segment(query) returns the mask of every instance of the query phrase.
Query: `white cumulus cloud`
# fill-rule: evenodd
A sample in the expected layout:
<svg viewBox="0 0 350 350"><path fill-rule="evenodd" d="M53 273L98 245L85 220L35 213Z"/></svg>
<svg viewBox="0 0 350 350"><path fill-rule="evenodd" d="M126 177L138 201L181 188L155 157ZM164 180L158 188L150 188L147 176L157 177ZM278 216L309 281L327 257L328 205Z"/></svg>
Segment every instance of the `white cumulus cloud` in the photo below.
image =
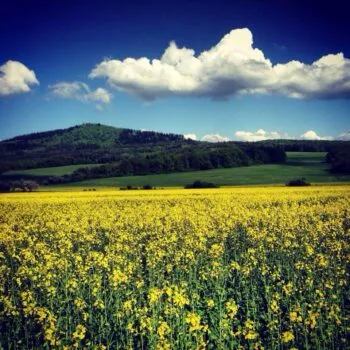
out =
<svg viewBox="0 0 350 350"><path fill-rule="evenodd" d="M197 140L197 135L193 133L188 133L190 134L185 134L183 135L185 139Z"/></svg>
<svg viewBox="0 0 350 350"><path fill-rule="evenodd" d="M101 110L102 108L102 104L106 105L110 103L113 96L110 92L103 88L98 88L92 91L86 83L76 81L74 82L60 82L53 85L49 85L49 89L51 90L53 96L61 98L70 99L75 99L82 102L91 102L96 103L96 109Z"/></svg>
<svg viewBox="0 0 350 350"><path fill-rule="evenodd" d="M336 139L339 140L346 141L350 141L350 131L343 133L337 136Z"/></svg>
<svg viewBox="0 0 350 350"><path fill-rule="evenodd" d="M274 131L270 132L268 132L262 129L260 129L255 132L243 131L237 131L234 133L235 137L238 141L261 141L271 139L282 139L291 138L286 134Z"/></svg>
<svg viewBox="0 0 350 350"><path fill-rule="evenodd" d="M201 141L212 142L212 143L221 142L225 142L230 141L229 137L223 136L219 134L207 134L201 138Z"/></svg>
<svg viewBox="0 0 350 350"><path fill-rule="evenodd" d="M90 100L100 102L105 104L109 104L110 103L112 98L112 94L107 91L106 89L102 88L97 88L97 89L93 91L89 94L89 98Z"/></svg>
<svg viewBox="0 0 350 350"><path fill-rule="evenodd" d="M316 132L312 130L309 130L304 133L300 135L300 138L304 140L333 140L333 137L329 136L319 136Z"/></svg>
<svg viewBox="0 0 350 350"><path fill-rule="evenodd" d="M34 71L29 69L23 64L20 62L10 60L0 66L0 96L29 92L31 89L31 85L37 85L40 83L37 79Z"/></svg>
<svg viewBox="0 0 350 350"><path fill-rule="evenodd" d="M253 47L253 35L248 28L233 30L222 38L217 44L208 50L196 55L193 49L177 46L176 42L171 42L160 58L152 59L146 57L136 58L129 57L123 60L113 59L107 59L99 63L90 73L89 78L106 78L110 86L118 90L123 91L147 100L153 100L160 97L169 95L202 96L218 99L222 99L236 94L280 94L293 98L350 98L350 60L344 57L343 53L325 55L311 64L307 64L294 60L283 64L279 63L273 64L260 49Z"/></svg>

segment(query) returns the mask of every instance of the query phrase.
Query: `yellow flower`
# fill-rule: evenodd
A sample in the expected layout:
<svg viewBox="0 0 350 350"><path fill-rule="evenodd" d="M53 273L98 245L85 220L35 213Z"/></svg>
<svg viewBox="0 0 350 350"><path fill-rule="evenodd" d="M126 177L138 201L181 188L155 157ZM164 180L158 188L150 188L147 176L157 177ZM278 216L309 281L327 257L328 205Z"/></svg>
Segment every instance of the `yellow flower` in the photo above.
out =
<svg viewBox="0 0 350 350"><path fill-rule="evenodd" d="M190 327L189 331L191 332L199 330L203 329L202 328L200 324L201 317L198 315L192 312L190 313L189 313L185 319L186 323L187 323L191 326Z"/></svg>
<svg viewBox="0 0 350 350"><path fill-rule="evenodd" d="M141 288L144 284L144 281L140 280L136 282L136 286L137 288Z"/></svg>
<svg viewBox="0 0 350 350"><path fill-rule="evenodd" d="M215 305L214 300L210 299L208 300L207 301L207 305L210 309L211 308Z"/></svg>
<svg viewBox="0 0 350 350"><path fill-rule="evenodd" d="M85 301L80 298L76 298L78 299L75 299L74 303L78 309L82 310L85 306L86 308L86 304Z"/></svg>
<svg viewBox="0 0 350 350"><path fill-rule="evenodd" d="M306 252L308 256L311 256L313 254L314 250L312 247L313 246L307 245L306 248Z"/></svg>
<svg viewBox="0 0 350 350"><path fill-rule="evenodd" d="M287 343L293 340L294 340L294 336L292 332L290 331L286 331L282 333L281 338L281 339L283 343Z"/></svg>
<svg viewBox="0 0 350 350"><path fill-rule="evenodd" d="M126 328L128 332L133 333L135 333L135 329L132 322L130 322L128 323Z"/></svg>
<svg viewBox="0 0 350 350"><path fill-rule="evenodd" d="M166 287L164 290L168 297L171 297L173 295L173 291L171 287Z"/></svg>
<svg viewBox="0 0 350 350"><path fill-rule="evenodd" d="M131 311L132 309L132 300L128 300L124 302L123 305L123 309L126 311Z"/></svg>
<svg viewBox="0 0 350 350"><path fill-rule="evenodd" d="M279 306L276 300L272 300L271 305L270 303L270 308L273 313L277 313L279 310Z"/></svg>
<svg viewBox="0 0 350 350"><path fill-rule="evenodd" d="M329 263L326 257L324 256L326 255L321 254L317 254L316 260L317 264L321 267L327 267Z"/></svg>
<svg viewBox="0 0 350 350"><path fill-rule="evenodd" d="M297 312L290 312L290 319L293 323L294 322L297 320L297 316L298 316Z"/></svg>
<svg viewBox="0 0 350 350"><path fill-rule="evenodd" d="M223 252L223 247L221 245L217 244L213 244L210 249L209 252L210 256L215 259L221 256Z"/></svg>
<svg viewBox="0 0 350 350"><path fill-rule="evenodd" d="M142 332L141 331L142 335L146 330L151 332L152 330L152 325L151 318L147 317L141 317L140 322L140 328Z"/></svg>
<svg viewBox="0 0 350 350"><path fill-rule="evenodd" d="M233 261L234 262L231 262L230 266L232 270L237 270L238 272L241 268L239 264L237 262Z"/></svg>
<svg viewBox="0 0 350 350"><path fill-rule="evenodd" d="M101 299L97 299L94 303L93 306L99 309L103 310L105 307L104 303Z"/></svg>
<svg viewBox="0 0 350 350"><path fill-rule="evenodd" d="M187 297L182 294L181 293L181 292L175 290L173 297L173 300L174 304L180 307L182 307L187 304L189 303L189 301Z"/></svg>
<svg viewBox="0 0 350 350"><path fill-rule="evenodd" d="M163 322L160 323L157 329L157 332L160 338L163 339L164 339L165 336L169 333L170 333L170 329L171 330L168 324L166 324L168 323L163 321Z"/></svg>
<svg viewBox="0 0 350 350"><path fill-rule="evenodd" d="M254 331L250 330L245 334L245 339L249 340L253 340L257 338L258 335L259 334Z"/></svg>
<svg viewBox="0 0 350 350"><path fill-rule="evenodd" d="M255 330L255 324L252 320L248 319L247 319L244 324L245 328L244 335L245 333L245 339L249 340L253 340L257 338L258 337L258 333Z"/></svg>
<svg viewBox="0 0 350 350"><path fill-rule="evenodd" d="M155 304L159 300L163 293L161 289L155 288L151 288L148 296L151 304Z"/></svg>
<svg viewBox="0 0 350 350"><path fill-rule="evenodd" d="M110 277L110 280L113 287L115 288L119 285L127 281L128 279L127 275L122 272L122 271L117 268L114 268Z"/></svg>
<svg viewBox="0 0 350 350"><path fill-rule="evenodd" d="M300 315L295 311L291 311L289 315L290 316L290 320L293 322L302 322L302 318L301 315Z"/></svg>
<svg viewBox="0 0 350 350"><path fill-rule="evenodd" d="M304 323L307 325L309 325L311 329L314 329L316 327L317 323L317 319L319 315L319 313L317 313L309 312L309 317L305 319Z"/></svg>
<svg viewBox="0 0 350 350"><path fill-rule="evenodd" d="M288 297L291 293L293 289L293 284L292 282L288 282L287 284L283 286L283 290Z"/></svg>
<svg viewBox="0 0 350 350"><path fill-rule="evenodd" d="M229 318L231 318L235 317L238 311L238 307L233 299L229 301L225 304L227 312Z"/></svg>
<svg viewBox="0 0 350 350"><path fill-rule="evenodd" d="M82 326L84 325L79 324L78 326L77 324L76 330L73 334L73 339L77 339L81 340L85 338L86 331L86 327Z"/></svg>

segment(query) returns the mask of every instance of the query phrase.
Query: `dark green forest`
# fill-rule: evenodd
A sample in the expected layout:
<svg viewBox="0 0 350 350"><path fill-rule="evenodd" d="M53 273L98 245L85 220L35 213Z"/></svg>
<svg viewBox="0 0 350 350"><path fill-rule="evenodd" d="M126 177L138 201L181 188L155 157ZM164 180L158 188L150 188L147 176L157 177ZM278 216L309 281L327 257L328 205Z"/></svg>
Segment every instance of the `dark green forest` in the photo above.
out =
<svg viewBox="0 0 350 350"><path fill-rule="evenodd" d="M348 143L346 144L338 144L331 148L327 155L327 162L331 163L332 165L332 172L334 173L345 174L350 174L350 144Z"/></svg>

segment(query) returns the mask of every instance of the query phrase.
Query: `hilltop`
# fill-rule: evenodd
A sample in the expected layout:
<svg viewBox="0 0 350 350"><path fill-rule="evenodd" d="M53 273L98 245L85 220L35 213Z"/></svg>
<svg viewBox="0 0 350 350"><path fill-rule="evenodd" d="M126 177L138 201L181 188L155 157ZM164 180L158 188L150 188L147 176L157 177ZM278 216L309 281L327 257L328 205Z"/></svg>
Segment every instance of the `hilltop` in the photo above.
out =
<svg viewBox="0 0 350 350"><path fill-rule="evenodd" d="M184 136L150 132L143 132L129 129L125 129L99 124L93 124L87 123L68 128L30 134L19 136L0 142L0 172L10 170L27 169L41 167L57 166L78 164L95 163L109 163L117 160L119 156L123 151L128 152L132 149L136 150L145 143L149 143L151 145L155 143L185 143Z"/></svg>

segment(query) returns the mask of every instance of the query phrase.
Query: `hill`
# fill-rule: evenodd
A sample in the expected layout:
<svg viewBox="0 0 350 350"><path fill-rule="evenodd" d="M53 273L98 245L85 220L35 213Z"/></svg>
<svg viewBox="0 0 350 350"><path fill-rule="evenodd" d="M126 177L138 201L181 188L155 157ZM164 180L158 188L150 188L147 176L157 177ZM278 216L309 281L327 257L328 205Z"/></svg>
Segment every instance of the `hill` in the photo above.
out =
<svg viewBox="0 0 350 350"><path fill-rule="evenodd" d="M9 170L28 169L35 168L94 163L106 163L118 160L119 156L124 152L130 152L130 149L138 150L138 143L145 152L144 140L151 141L147 143L183 142L183 137L179 135L174 135L149 132L142 132L136 131L97 124L83 124L68 128L19 136L0 142L0 173ZM142 138L138 136L142 134Z"/></svg>
<svg viewBox="0 0 350 350"><path fill-rule="evenodd" d="M0 142L0 171L8 178L22 176L29 178L36 176L38 180L53 183L71 182L94 178L129 175L139 175L225 168L270 163L280 163L285 161L285 153L280 148L268 145L241 144L233 142L215 144L191 140L187 140L181 135L116 128L99 124L84 124L75 127L21 136ZM74 170L61 176L57 176L62 170L54 171L54 177L46 176L44 171L34 169L40 168L73 166L77 166Z"/></svg>
<svg viewBox="0 0 350 350"><path fill-rule="evenodd" d="M347 174L348 164L346 160L348 154L349 142L333 141L275 140L255 142L227 142L214 144L206 142L187 140L181 135L118 128L97 124L83 124L74 127L20 136L0 142L0 180L34 179L43 184L58 184L105 178L128 176L162 174L218 169L267 164L283 164L286 159L286 151L313 151L315 156L317 152L329 152L326 159L333 164L333 169ZM306 161L299 158L294 160L293 166L297 166L300 161Z"/></svg>

